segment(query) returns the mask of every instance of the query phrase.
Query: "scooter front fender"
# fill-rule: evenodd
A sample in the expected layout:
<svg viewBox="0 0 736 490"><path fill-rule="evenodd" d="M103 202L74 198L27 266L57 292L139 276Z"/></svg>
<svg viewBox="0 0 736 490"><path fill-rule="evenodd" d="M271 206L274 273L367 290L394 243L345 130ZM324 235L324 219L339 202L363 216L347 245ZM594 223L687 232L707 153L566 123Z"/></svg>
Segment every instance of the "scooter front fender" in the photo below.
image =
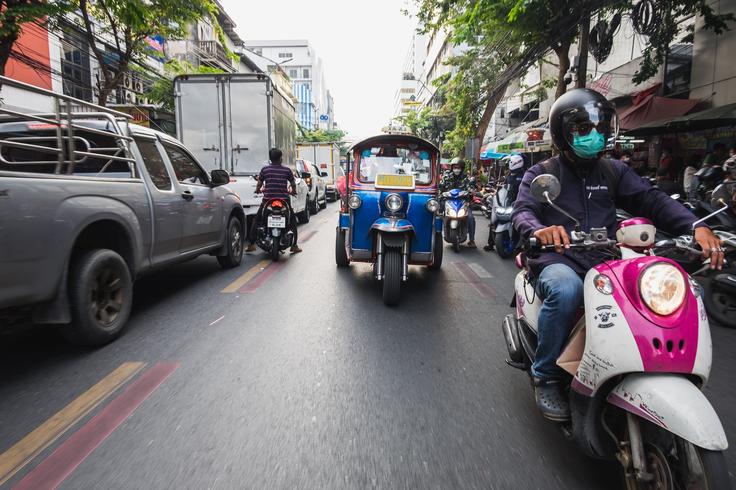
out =
<svg viewBox="0 0 736 490"><path fill-rule="evenodd" d="M702 448L710 450L725 450L729 446L723 427L715 411L703 393L691 381L680 375L661 373L642 373L627 375L624 380L611 391L607 398L608 402L658 426Z"/></svg>

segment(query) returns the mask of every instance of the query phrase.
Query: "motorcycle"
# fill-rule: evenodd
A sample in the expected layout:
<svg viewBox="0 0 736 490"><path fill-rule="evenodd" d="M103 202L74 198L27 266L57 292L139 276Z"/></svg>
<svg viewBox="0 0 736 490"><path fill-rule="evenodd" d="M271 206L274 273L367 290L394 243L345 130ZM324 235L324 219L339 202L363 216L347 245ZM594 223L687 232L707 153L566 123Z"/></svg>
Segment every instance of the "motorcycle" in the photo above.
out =
<svg viewBox="0 0 736 490"><path fill-rule="evenodd" d="M456 253L460 251L460 245L466 241L468 237L468 216L471 211L468 201L471 193L457 189L453 189L440 194L444 201L444 216L443 220L444 240L452 245L453 249Z"/></svg>
<svg viewBox="0 0 736 490"><path fill-rule="evenodd" d="M494 247L498 255L504 259L512 257L515 247L515 243L513 238L514 232L513 226L511 220L513 209L513 204L508 200L509 189L507 185L503 185L497 192L493 200L491 216L491 225L494 235Z"/></svg>
<svg viewBox="0 0 736 490"><path fill-rule="evenodd" d="M290 220L295 219L290 211L286 202L280 199L271 199L264 207L261 223L257 230L256 237L256 243L263 251L270 255L273 261L278 261L280 256L281 252L291 247L294 243L294 234L290 227Z"/></svg>
<svg viewBox="0 0 736 490"><path fill-rule="evenodd" d="M648 219L634 218L620 223L616 240L609 240L606 228L581 232L579 223L553 202L560 194L560 184L556 177L546 174L535 178L531 185L532 196L564 214L577 224L571 235L571 249L601 250L611 252L612 260L595 267L587 273L584 282L584 309L557 363L572 375L569 381L570 421L560 422L564 434L591 457L618 460L622 466L627 489L662 488L730 488L729 476L723 452L728 446L725 432L715 411L701 391L709 376L712 358L710 331L700 288L673 260L649 255L657 231ZM515 312L502 321L502 331L507 345L509 365L531 373L538 338L537 323L542 301L538 296L528 271L525 267L517 276L515 283ZM531 237L525 254L520 255L516 265L523 267L526 256L554 249L539 244Z"/></svg>

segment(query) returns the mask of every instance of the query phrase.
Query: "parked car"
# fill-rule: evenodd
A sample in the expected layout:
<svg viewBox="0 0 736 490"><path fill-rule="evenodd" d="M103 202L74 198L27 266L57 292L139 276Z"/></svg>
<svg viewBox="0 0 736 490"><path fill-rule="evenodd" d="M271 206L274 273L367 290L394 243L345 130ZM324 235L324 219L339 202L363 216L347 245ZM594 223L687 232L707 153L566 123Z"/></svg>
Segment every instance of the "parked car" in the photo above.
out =
<svg viewBox="0 0 736 490"><path fill-rule="evenodd" d="M35 324L63 324L62 331L71 341L91 345L103 345L119 336L130 314L134 280L147 272L205 254L214 255L223 268L237 267L242 261L245 216L240 198L224 185L229 182L228 171L216 168L209 175L181 142L161 132L129 123L128 115L34 87L35 92L86 108L90 113L76 113L59 126L60 115L24 117L0 107L0 245L0 323L30 315ZM0 85L28 87L0 76Z"/></svg>
<svg viewBox="0 0 736 490"><path fill-rule="evenodd" d="M310 214L317 214L320 210L326 207L326 200L325 183L321 173L314 163L307 160L296 159L296 167L297 175L306 183L308 194L307 202Z"/></svg>

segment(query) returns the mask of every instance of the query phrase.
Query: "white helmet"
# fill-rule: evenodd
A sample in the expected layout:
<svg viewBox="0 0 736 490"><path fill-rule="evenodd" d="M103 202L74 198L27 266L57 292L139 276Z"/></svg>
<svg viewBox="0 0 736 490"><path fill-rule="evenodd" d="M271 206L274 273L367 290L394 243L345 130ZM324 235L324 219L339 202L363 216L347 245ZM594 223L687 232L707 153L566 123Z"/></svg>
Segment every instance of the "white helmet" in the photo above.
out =
<svg viewBox="0 0 736 490"><path fill-rule="evenodd" d="M508 159L509 170L515 170L521 168L523 168L524 164L524 160L522 156L517 154L512 154Z"/></svg>

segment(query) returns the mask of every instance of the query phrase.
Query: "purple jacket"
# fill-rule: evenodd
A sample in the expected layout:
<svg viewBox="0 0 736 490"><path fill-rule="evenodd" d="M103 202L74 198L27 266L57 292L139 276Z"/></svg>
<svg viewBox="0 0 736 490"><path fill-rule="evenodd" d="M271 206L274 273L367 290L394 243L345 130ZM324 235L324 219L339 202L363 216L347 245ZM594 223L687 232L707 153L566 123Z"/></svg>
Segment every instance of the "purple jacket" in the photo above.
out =
<svg viewBox="0 0 736 490"><path fill-rule="evenodd" d="M690 211L642 178L620 161L612 160L614 171L620 172L615 202L611 198L605 178L605 174L596 163L584 173L576 170L564 158L560 157L559 174L561 185L561 192L555 203L579 220L582 228L586 232L595 227L607 227L609 238L615 238L617 224L616 207L622 208L633 215L650 218L659 229L678 235L688 232L696 218ZM546 226L563 225L570 233L574 228L574 222L547 204L540 203L531 195L530 186L533 179L545 171L538 163L525 173L514 207L512 218L514 227L519 231L523 240L527 240L533 232ZM543 253L537 258L528 261L534 275L538 275L545 266L555 263L561 263L569 266L580 274L611 257L599 252L568 250L564 254L552 253Z"/></svg>

